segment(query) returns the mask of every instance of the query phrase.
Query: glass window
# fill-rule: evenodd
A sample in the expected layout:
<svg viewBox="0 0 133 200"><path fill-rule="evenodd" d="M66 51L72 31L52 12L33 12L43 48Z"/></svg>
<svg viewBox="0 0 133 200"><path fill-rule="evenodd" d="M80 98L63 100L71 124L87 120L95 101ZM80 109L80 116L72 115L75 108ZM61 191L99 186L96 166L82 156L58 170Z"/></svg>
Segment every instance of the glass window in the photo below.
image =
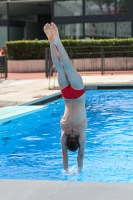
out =
<svg viewBox="0 0 133 200"><path fill-rule="evenodd" d="M10 40L23 40L24 38L24 28L22 27L14 27L10 26L9 29L9 36Z"/></svg>
<svg viewBox="0 0 133 200"><path fill-rule="evenodd" d="M5 42L7 41L7 27L5 26L0 26L0 50L2 46L5 46Z"/></svg>
<svg viewBox="0 0 133 200"><path fill-rule="evenodd" d="M78 16L82 15L82 0L68 0L66 1L55 1L54 4L54 15L55 17L64 16Z"/></svg>
<svg viewBox="0 0 133 200"><path fill-rule="evenodd" d="M117 14L128 13L130 13L131 9L131 0L117 0Z"/></svg>
<svg viewBox="0 0 133 200"><path fill-rule="evenodd" d="M86 23L85 26L85 36L86 40L88 38L110 38L115 37L115 23L113 22L110 22L106 23Z"/></svg>
<svg viewBox="0 0 133 200"><path fill-rule="evenodd" d="M132 37L131 36L131 22L117 22L117 37L126 38Z"/></svg>
<svg viewBox="0 0 133 200"><path fill-rule="evenodd" d="M115 0L85 0L85 14L88 15L95 15L110 14L114 14L115 12Z"/></svg>
<svg viewBox="0 0 133 200"><path fill-rule="evenodd" d="M4 20L7 19L7 5L4 3L0 3L0 20Z"/></svg>
<svg viewBox="0 0 133 200"><path fill-rule="evenodd" d="M83 37L83 25L81 24L59 24L61 25L57 25L59 30L60 38L63 39L71 39L69 38L78 39L82 39Z"/></svg>
<svg viewBox="0 0 133 200"><path fill-rule="evenodd" d="M2 46L5 46L5 42L7 41L7 26L0 26L0 50ZM0 20L7 20L7 7L5 3L0 3Z"/></svg>

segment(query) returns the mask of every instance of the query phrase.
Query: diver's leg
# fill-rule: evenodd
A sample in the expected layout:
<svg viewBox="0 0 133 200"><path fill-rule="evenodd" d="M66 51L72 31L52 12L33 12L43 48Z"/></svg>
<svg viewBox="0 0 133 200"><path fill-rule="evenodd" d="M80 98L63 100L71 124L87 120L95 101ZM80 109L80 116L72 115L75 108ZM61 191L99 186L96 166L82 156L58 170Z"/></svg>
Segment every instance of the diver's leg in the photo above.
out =
<svg viewBox="0 0 133 200"><path fill-rule="evenodd" d="M58 52L56 48L56 47L52 41L52 36L53 38L52 31L52 26L51 28L50 24L46 24L43 29L46 35L47 36L50 43L50 47L52 59L53 63L55 66L57 70L58 76L58 84L59 82L60 89L64 89L65 87L69 85L69 83L65 72L63 66L61 66L59 53Z"/></svg>
<svg viewBox="0 0 133 200"><path fill-rule="evenodd" d="M63 65L62 67L59 59L56 53L56 48L54 44L50 44L50 47L52 59L53 63L55 66L58 73L58 82L61 90L68 86L69 84L67 77L64 70Z"/></svg>
<svg viewBox="0 0 133 200"><path fill-rule="evenodd" d="M75 89L80 90L84 88L83 82L81 77L74 68L72 63L68 56L68 55L62 44L60 39L59 36L58 30L55 24L53 23L51 23L51 26L53 30L53 36L52 40L56 46L58 50L60 58L60 60L64 67L65 71L67 75L68 80L71 86Z"/></svg>

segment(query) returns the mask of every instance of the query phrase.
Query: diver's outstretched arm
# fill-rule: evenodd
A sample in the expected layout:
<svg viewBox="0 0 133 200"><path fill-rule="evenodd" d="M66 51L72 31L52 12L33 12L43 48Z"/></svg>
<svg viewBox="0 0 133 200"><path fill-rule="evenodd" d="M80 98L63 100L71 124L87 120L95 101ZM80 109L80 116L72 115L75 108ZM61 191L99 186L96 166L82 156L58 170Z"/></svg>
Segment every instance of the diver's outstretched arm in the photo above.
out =
<svg viewBox="0 0 133 200"><path fill-rule="evenodd" d="M77 160L78 164L78 168L80 171L83 167L83 164L84 154L86 143L86 134L86 133L82 135L84 136L80 136L78 140L79 140L80 147L79 147Z"/></svg>
<svg viewBox="0 0 133 200"><path fill-rule="evenodd" d="M65 142L66 144L65 140L66 142L66 135L64 134L62 134L61 138L62 152L62 157L64 169L66 171L68 171L68 153L67 150L68 152Z"/></svg>

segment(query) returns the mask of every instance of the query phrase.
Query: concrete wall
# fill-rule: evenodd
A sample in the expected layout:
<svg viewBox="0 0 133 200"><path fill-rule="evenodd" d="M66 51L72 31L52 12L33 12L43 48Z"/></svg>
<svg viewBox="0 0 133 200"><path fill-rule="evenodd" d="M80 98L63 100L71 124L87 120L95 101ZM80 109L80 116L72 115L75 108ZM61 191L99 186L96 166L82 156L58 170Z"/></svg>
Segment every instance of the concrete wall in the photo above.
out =
<svg viewBox="0 0 133 200"><path fill-rule="evenodd" d="M45 70L45 61L44 59L42 60L9 60L8 63L8 72L12 73L33 72L44 72ZM103 70L133 70L133 58L125 57L122 57L118 58L105 58L104 61L104 66ZM90 59L84 58L86 59L73 59L72 62L76 70L81 71L101 71L101 65L102 67L101 58L96 58Z"/></svg>
<svg viewBox="0 0 133 200"><path fill-rule="evenodd" d="M45 61L44 59L42 60L16 60L18 61L12 60L8 60L8 72L11 73L21 73L36 72L44 72L45 70Z"/></svg>

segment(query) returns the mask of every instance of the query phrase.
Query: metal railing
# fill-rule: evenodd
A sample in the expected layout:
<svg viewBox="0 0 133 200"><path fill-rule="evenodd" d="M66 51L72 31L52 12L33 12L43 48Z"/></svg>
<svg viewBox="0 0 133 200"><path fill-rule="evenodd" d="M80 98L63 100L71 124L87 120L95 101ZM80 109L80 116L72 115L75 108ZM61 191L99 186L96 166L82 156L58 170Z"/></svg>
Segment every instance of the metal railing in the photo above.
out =
<svg viewBox="0 0 133 200"><path fill-rule="evenodd" d="M97 73L102 75L107 74L120 73L124 73L128 72L129 73L133 72L133 46L108 46L106 47L103 46L99 47L67 47L66 50L72 62L74 67L80 74L84 75L91 74L95 74ZM45 51L45 56L46 76L47 78L53 76L53 73L55 74L52 67L53 65L51 57L50 48L46 48Z"/></svg>
<svg viewBox="0 0 133 200"><path fill-rule="evenodd" d="M7 55L6 52L4 56L0 56L0 78L5 78L6 80L7 76Z"/></svg>
<svg viewBox="0 0 133 200"><path fill-rule="evenodd" d="M53 65L50 70L49 83L49 90L55 88L55 81L57 77L56 75L57 71L55 65ZM51 79L51 74L54 73L53 85L51 85L51 81L50 83Z"/></svg>

